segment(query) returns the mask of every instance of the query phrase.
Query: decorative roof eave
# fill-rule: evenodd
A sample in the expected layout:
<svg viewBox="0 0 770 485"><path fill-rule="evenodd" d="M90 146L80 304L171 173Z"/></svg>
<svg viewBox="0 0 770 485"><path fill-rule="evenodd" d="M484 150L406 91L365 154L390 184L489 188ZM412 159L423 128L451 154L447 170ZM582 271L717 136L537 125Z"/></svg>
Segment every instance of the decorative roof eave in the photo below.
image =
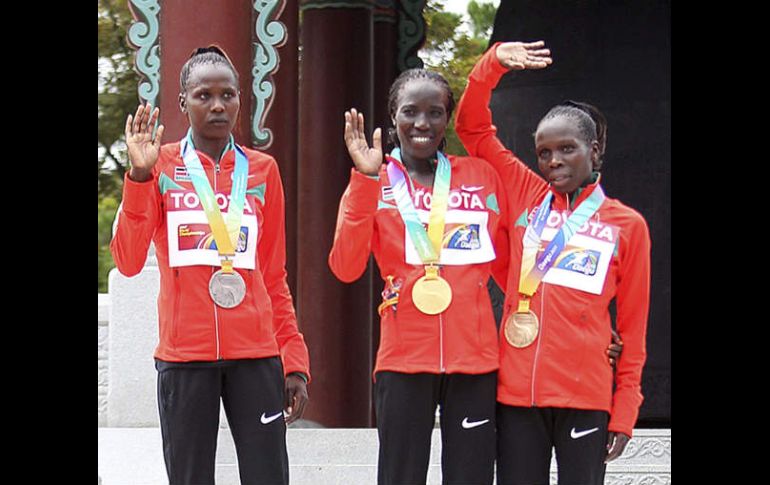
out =
<svg viewBox="0 0 770 485"><path fill-rule="evenodd" d="M128 6L135 20L130 27L128 33L128 41L137 51L135 58L135 69L143 79L138 86L138 94L140 99L156 107L160 88L159 26L160 5L158 0L129 0Z"/></svg>
<svg viewBox="0 0 770 485"><path fill-rule="evenodd" d="M255 53L252 69L253 80L252 85L252 91L255 101L252 116L252 130L253 146L262 149L268 149L272 144L272 130L263 126L273 100L273 74L278 70L280 63L280 57L276 49L285 43L287 36L287 29L283 23L272 18L279 16L283 9L284 0L253 0L253 8L256 13L255 28L257 40L254 44Z"/></svg>
<svg viewBox="0 0 770 485"><path fill-rule="evenodd" d="M403 71L412 68L421 68L424 64L417 54L418 51L425 41L425 23L422 14L422 12L427 0L401 0L400 3L398 29L398 56L397 63L399 71Z"/></svg>

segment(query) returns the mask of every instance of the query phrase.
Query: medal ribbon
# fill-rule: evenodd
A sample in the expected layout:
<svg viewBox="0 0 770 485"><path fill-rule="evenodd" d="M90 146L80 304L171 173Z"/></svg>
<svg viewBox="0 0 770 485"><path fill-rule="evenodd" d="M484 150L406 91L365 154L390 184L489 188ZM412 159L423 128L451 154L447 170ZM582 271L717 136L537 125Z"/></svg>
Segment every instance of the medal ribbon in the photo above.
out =
<svg viewBox="0 0 770 485"><path fill-rule="evenodd" d="M232 261L240 232L240 223L243 215L247 181L248 163L246 155L239 146L231 142L235 150L235 166L226 223L216 202L215 195L193 145L190 129L182 143L181 150L184 163L186 167L196 193L199 197L216 243L218 252L222 260L222 270L227 273L232 272Z"/></svg>
<svg viewBox="0 0 770 485"><path fill-rule="evenodd" d="M399 212L414 244L420 258L426 264L433 264L439 261L445 224L451 175L451 168L449 160L441 152L437 152L438 162L433 187L429 220L428 230L426 231L418 216L406 182L408 177L411 184L407 170L400 161L400 148L395 148L391 153L389 158L390 162L387 167L387 171Z"/></svg>
<svg viewBox="0 0 770 485"><path fill-rule="evenodd" d="M552 266L570 239L575 233L599 208L606 198L601 186L597 185L593 192L577 207L562 225L556 235L540 256L536 258L541 240L541 235L551 210L550 205L553 193L549 191L536 211L533 223L526 228L523 240L523 249L519 288L519 293L525 297L520 299L519 312L525 312L529 310L529 299L534 293L547 272Z"/></svg>

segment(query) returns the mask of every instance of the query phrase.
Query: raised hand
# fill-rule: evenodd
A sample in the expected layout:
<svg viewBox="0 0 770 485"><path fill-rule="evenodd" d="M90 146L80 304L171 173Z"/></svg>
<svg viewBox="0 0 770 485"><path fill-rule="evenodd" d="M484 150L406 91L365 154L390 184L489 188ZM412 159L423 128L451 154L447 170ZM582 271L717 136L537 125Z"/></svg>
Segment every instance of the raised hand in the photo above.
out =
<svg viewBox="0 0 770 485"><path fill-rule="evenodd" d="M542 69L553 63L550 54L550 49L544 48L545 44L543 40L529 43L517 42L508 42L498 45L496 52L498 61L504 66L511 70L538 69Z"/></svg>
<svg viewBox="0 0 770 485"><path fill-rule="evenodd" d="M134 116L128 115L125 128L125 137L131 169L128 177L139 182L148 180L151 176L152 169L158 160L164 126L160 124L153 139L152 133L155 123L159 115L159 107L154 109L149 105L139 105Z"/></svg>
<svg viewBox="0 0 770 485"><path fill-rule="evenodd" d="M383 155L381 139L381 128L376 128L373 134L373 143L371 149L367 143L364 131L364 116L354 108L344 113L345 122L344 137L347 148L357 170L363 174L373 176L378 174L381 165L383 161Z"/></svg>

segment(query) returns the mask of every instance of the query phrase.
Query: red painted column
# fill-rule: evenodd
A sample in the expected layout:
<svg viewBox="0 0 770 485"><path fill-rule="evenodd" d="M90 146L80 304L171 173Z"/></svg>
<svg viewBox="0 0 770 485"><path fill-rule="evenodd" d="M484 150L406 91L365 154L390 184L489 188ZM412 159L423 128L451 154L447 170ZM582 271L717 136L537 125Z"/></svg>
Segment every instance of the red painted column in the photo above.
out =
<svg viewBox="0 0 770 485"><path fill-rule="evenodd" d="M372 112L372 41L373 37L372 2L364 0L332 1L302 1L300 108L299 159L299 230L298 264L299 274L297 305L302 329L309 347L314 382L310 386L311 402L306 411L306 417L329 427L371 427L372 391L372 277L370 269L356 283L344 284L337 280L328 267L327 260L333 239L339 200L349 180L352 165L343 140L344 110L355 107L370 117Z"/></svg>
<svg viewBox="0 0 770 485"><path fill-rule="evenodd" d="M161 121L165 126L164 143L179 140L185 135L188 126L186 117L181 113L178 103L180 70L194 49L214 43L220 45L227 53L239 74L239 82L242 94L239 118L234 134L237 143L249 146L251 138L250 133L250 123L252 104L250 93L252 80L251 67L253 58L251 36L254 24L240 19L251 19L252 6L251 2L217 2L181 0L163 0L161 4L160 17L160 77L161 81L159 101L161 112Z"/></svg>
<svg viewBox="0 0 770 485"><path fill-rule="evenodd" d="M398 74L397 60L398 24L398 14L395 6L396 0L376 0L376 5L373 17L374 32L373 67L374 72L373 91L373 115L370 127L372 131L377 127L382 128L383 140L383 149L387 152L390 148L387 143L388 133L391 123L387 105L390 86ZM372 278L373 282L372 295L372 336L371 340L372 358L372 367L374 363L374 358L379 347L380 335L380 319L377 308L381 300L380 293L383 286L381 275L376 265L372 263ZM372 422L376 423L374 409L371 410Z"/></svg>
<svg viewBox="0 0 770 485"><path fill-rule="evenodd" d="M395 0L377 0L377 7L374 12L374 118L378 126L383 129L383 141L387 141L387 130L391 125L387 104L389 89L392 83L399 74L397 65L398 41L398 15L395 5Z"/></svg>
<svg viewBox="0 0 770 485"><path fill-rule="evenodd" d="M285 0L283 10L274 18L284 24L287 33L285 43L277 48L279 59L277 72L273 76L273 101L264 124L273 131L272 145L263 150L275 158L279 166L285 195L286 231L286 265L290 290L296 302L296 293L298 272L297 265L297 218L298 214L297 197L299 104L299 49L298 0ZM298 324L301 332L303 328L301 320Z"/></svg>

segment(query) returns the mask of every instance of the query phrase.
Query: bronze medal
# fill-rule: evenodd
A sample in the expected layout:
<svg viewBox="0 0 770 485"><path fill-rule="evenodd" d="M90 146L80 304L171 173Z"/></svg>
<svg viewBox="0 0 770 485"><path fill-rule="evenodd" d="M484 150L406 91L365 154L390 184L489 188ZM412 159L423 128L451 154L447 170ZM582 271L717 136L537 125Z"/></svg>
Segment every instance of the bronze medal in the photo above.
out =
<svg viewBox="0 0 770 485"><path fill-rule="evenodd" d="M422 312L429 315L435 315L445 311L451 302L452 298L452 291L448 282L438 275L427 274L416 281L412 289L412 299L416 308Z"/></svg>
<svg viewBox="0 0 770 485"><path fill-rule="evenodd" d="M521 312L512 313L505 322L504 331L506 339L510 345L519 348L523 348L528 346L534 342L538 335L539 329L539 324L537 316L531 311Z"/></svg>
<svg viewBox="0 0 770 485"><path fill-rule="evenodd" d="M212 299L218 306L225 308L232 308L237 306L243 301L246 290L246 286L244 281L240 274L234 271L228 273L220 269L212 275L209 284L209 292Z"/></svg>

